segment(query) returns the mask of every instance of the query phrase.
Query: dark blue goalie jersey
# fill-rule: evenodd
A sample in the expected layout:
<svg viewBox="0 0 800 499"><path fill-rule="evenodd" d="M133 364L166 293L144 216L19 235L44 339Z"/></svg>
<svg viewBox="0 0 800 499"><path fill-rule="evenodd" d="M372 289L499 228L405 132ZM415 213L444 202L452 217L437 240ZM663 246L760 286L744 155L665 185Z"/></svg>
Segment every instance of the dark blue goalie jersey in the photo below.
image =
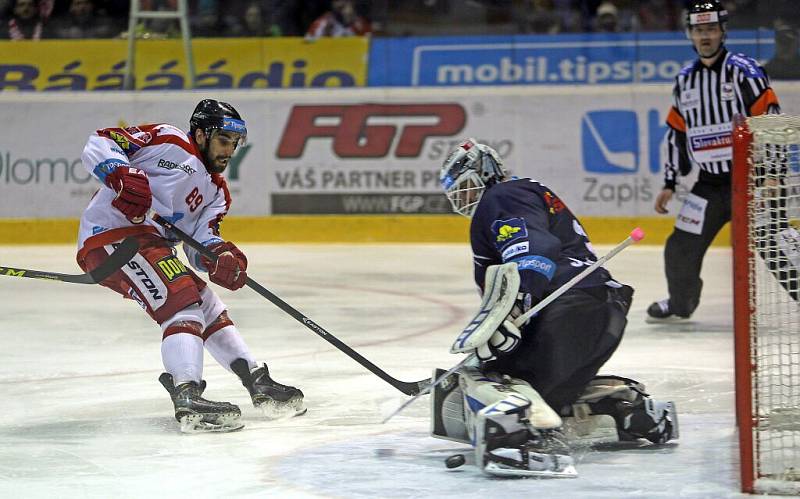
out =
<svg viewBox="0 0 800 499"><path fill-rule="evenodd" d="M474 260L474 275L476 283L482 290L487 266L509 262L517 262L521 280L520 291L530 293L534 303L556 289L596 261L597 257L583 228L577 219L552 190L529 177L499 183L486 190L472 218L470 236ZM600 286L611 280L610 274L602 266L574 286L578 288Z"/></svg>

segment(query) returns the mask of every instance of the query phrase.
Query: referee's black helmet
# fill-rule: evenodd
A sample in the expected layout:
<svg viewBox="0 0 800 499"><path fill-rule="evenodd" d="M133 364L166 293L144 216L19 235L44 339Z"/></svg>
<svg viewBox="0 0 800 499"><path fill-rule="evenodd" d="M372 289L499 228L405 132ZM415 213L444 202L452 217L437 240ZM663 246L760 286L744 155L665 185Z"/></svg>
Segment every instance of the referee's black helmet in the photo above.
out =
<svg viewBox="0 0 800 499"><path fill-rule="evenodd" d="M728 19L728 14L726 10L719 0L695 0L689 3L686 13L685 21L687 29L700 24L704 24L719 23L724 32Z"/></svg>

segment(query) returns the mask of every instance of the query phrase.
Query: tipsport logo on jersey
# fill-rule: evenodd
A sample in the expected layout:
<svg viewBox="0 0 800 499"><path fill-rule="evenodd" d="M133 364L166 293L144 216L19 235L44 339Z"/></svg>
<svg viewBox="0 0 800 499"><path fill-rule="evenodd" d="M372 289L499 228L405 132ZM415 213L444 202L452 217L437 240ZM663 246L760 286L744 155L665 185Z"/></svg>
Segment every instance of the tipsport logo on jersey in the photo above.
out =
<svg viewBox="0 0 800 499"><path fill-rule="evenodd" d="M604 203L614 203L618 206L637 201L650 202L654 197L654 189L658 186L653 186L651 180L646 177L641 177L640 173L658 174L662 169L661 149L667 130L657 109L650 109L643 118L634 110L619 109L590 111L582 115L580 127L581 152L583 169L591 175L584 178L583 200L587 202Z"/></svg>

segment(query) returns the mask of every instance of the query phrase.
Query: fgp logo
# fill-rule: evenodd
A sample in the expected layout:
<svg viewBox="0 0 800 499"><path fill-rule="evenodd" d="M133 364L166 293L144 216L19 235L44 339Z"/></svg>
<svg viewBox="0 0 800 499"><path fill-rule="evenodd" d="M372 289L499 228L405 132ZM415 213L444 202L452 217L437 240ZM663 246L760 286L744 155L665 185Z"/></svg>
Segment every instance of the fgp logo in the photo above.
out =
<svg viewBox="0 0 800 499"><path fill-rule="evenodd" d="M663 125L657 110L651 108L647 115L647 130L645 147L640 147L640 129L638 116L635 111L627 110L592 111L585 114L581 123L582 156L585 171L608 174L628 174L637 172L643 164L646 156L650 172L657 173L661 168L661 146L668 127Z"/></svg>
<svg viewBox="0 0 800 499"><path fill-rule="evenodd" d="M339 158L376 158L387 157L400 127L399 139L394 149L395 157L419 157L426 138L452 136L460 132L466 124L466 114L463 107L456 103L426 104L365 104L343 105L302 105L294 106L283 133L277 152L277 158L298 158L302 155L308 140L312 138L327 137L333 139L333 151ZM373 122L379 120L384 123L378 124Z"/></svg>

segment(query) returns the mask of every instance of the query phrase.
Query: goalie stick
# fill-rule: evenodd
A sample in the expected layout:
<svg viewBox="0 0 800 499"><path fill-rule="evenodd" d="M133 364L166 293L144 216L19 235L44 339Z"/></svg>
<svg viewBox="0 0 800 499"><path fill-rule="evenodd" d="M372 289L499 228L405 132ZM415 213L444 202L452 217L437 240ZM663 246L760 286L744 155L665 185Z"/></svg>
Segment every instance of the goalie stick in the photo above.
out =
<svg viewBox="0 0 800 499"><path fill-rule="evenodd" d="M539 302L529 310L514 320L514 325L520 328L532 317L572 287L627 247L641 240L644 236L644 231L637 226L625 240L603 256ZM477 359L475 353L471 353L460 362L439 376L423 389L405 402L393 412L383 419L382 424L387 422L423 395L429 392L436 386L453 373Z"/></svg>
<svg viewBox="0 0 800 499"><path fill-rule="evenodd" d="M322 327L258 283L248 276L245 282L247 286L271 302L286 313L370 371L405 395L415 395L427 387L430 382L429 378L414 382L407 382L399 380L391 376L334 336ZM153 220L160 225L174 234L186 244L213 261L217 260L217 255L177 227L173 223L157 214L153 214Z"/></svg>
<svg viewBox="0 0 800 499"><path fill-rule="evenodd" d="M98 267L87 273L74 275L4 266L0 266L0 275L12 277L19 277L50 280L73 283L86 284L96 284L106 279L128 262L138 251L139 245L135 237L128 237L121 242L116 248Z"/></svg>

